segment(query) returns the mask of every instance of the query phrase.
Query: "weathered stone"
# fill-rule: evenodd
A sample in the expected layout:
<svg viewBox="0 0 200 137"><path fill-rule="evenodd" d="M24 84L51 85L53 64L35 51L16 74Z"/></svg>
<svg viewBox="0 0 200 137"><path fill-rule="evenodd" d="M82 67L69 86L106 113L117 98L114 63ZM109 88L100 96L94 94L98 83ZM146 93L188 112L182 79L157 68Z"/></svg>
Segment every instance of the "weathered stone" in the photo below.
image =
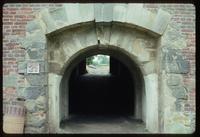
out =
<svg viewBox="0 0 200 137"><path fill-rule="evenodd" d="M155 62L151 61L152 62L145 63L144 66L145 74L148 74L155 73Z"/></svg>
<svg viewBox="0 0 200 137"><path fill-rule="evenodd" d="M15 87L17 84L17 75L11 75L7 76L3 76L3 87Z"/></svg>
<svg viewBox="0 0 200 137"><path fill-rule="evenodd" d="M157 15L156 15L154 23L151 29L159 34L163 34L166 29L167 26L171 18L171 15L167 12L166 12L161 9L159 9Z"/></svg>
<svg viewBox="0 0 200 137"><path fill-rule="evenodd" d="M17 96L25 97L25 93L24 95L25 91L25 87L21 86L19 87L17 87L17 91L15 92L17 92Z"/></svg>
<svg viewBox="0 0 200 137"><path fill-rule="evenodd" d="M26 37L22 39L19 40L19 42L20 42L22 47L26 49L32 47L34 47L36 44L34 42L38 43L42 43L42 44L45 43L46 43L46 38L42 31L39 31L32 33ZM44 45L41 46L41 44L39 46L36 47L42 46L41 47Z"/></svg>
<svg viewBox="0 0 200 137"><path fill-rule="evenodd" d="M20 42L22 47L26 49L32 45L32 41L29 40L25 38L26 39L21 40Z"/></svg>
<svg viewBox="0 0 200 137"><path fill-rule="evenodd" d="M73 3L69 4L63 4L63 7L65 7L67 18L67 24L70 25L77 23L80 23L81 22L81 18L80 13L82 11L78 11L81 10L79 8L79 4L77 3Z"/></svg>
<svg viewBox="0 0 200 137"><path fill-rule="evenodd" d="M173 122L173 124L171 124L168 126L166 127L168 127L167 130L168 133L176 133L174 134L179 133L190 133L191 131L189 130L191 129L185 126L181 123L177 122Z"/></svg>
<svg viewBox="0 0 200 137"><path fill-rule="evenodd" d="M46 111L47 109L46 105L46 101L47 101L45 96L39 96L36 100L36 105L39 110L41 110Z"/></svg>
<svg viewBox="0 0 200 137"><path fill-rule="evenodd" d="M46 43L42 42L33 41L31 46L32 48L36 48L45 49L46 47Z"/></svg>
<svg viewBox="0 0 200 137"><path fill-rule="evenodd" d="M167 81L168 86L178 86L180 83L180 77L175 75L170 75Z"/></svg>
<svg viewBox="0 0 200 137"><path fill-rule="evenodd" d="M165 125L165 130L169 133L191 133L192 129L191 131L191 127L186 126L189 125L190 121L190 119L187 115L186 117L182 112L172 112L165 122L166 122Z"/></svg>
<svg viewBox="0 0 200 137"><path fill-rule="evenodd" d="M103 22L111 22L113 18L113 6L115 5L111 4L104 4L102 11L103 16L102 14L103 18Z"/></svg>
<svg viewBox="0 0 200 137"><path fill-rule="evenodd" d="M47 32L50 32L56 30L56 26L55 22L51 16L50 15L48 9L43 9L41 12L42 18L45 23L47 27Z"/></svg>
<svg viewBox="0 0 200 137"><path fill-rule="evenodd" d="M62 8L58 8L52 11L49 11L49 12L51 16L54 20L55 21L65 21L66 23L67 20L66 11L64 7L60 7Z"/></svg>
<svg viewBox="0 0 200 137"><path fill-rule="evenodd" d="M161 43L161 44L174 49L181 49L186 47L187 46L185 38L181 35L181 31L178 31L176 27L175 29L174 26L170 25L169 24L165 32L162 37L163 37Z"/></svg>
<svg viewBox="0 0 200 137"><path fill-rule="evenodd" d="M103 22L103 13L102 15L103 4L97 3L95 4L94 5L94 14L95 18L94 16L96 22Z"/></svg>
<svg viewBox="0 0 200 137"><path fill-rule="evenodd" d="M27 53L28 53L30 59L44 59L45 54L45 50L41 49L40 50L34 49L28 49Z"/></svg>
<svg viewBox="0 0 200 137"><path fill-rule="evenodd" d="M43 73L44 74L41 73L39 74L32 74L26 75L26 78L29 83L33 86L46 85L47 85L47 75Z"/></svg>
<svg viewBox="0 0 200 137"><path fill-rule="evenodd" d="M143 8L143 4L128 4L127 12L126 21L128 23L136 25L146 29L152 30L152 26L155 24L153 24L155 20L155 15L149 11Z"/></svg>
<svg viewBox="0 0 200 137"><path fill-rule="evenodd" d="M94 19L94 4L90 4L92 3L88 4L84 3L85 4L79 4L79 10L81 11L80 14L82 18L82 22L91 21L95 20Z"/></svg>
<svg viewBox="0 0 200 137"><path fill-rule="evenodd" d="M29 99L25 101L25 106L27 111L32 113L33 112L37 111L36 110L36 101L31 99Z"/></svg>
<svg viewBox="0 0 200 137"><path fill-rule="evenodd" d="M26 126L24 130L25 132L26 133L36 134L41 133L46 133L46 128L44 126L40 128L33 127L28 126L27 128Z"/></svg>
<svg viewBox="0 0 200 137"><path fill-rule="evenodd" d="M29 21L26 26L26 31L29 32L33 32L34 30L38 30L39 28L39 30L43 28L41 26L39 20L32 20L34 21Z"/></svg>
<svg viewBox="0 0 200 137"><path fill-rule="evenodd" d="M162 63L163 63L162 68L166 70L169 73L171 73L184 74L189 72L189 62L183 59L182 54L181 56L181 51L176 49L166 48L166 47L162 49L163 54Z"/></svg>
<svg viewBox="0 0 200 137"><path fill-rule="evenodd" d="M179 68L179 72L185 74L189 72L189 61L183 60L184 59L180 60L177 60L177 63Z"/></svg>
<svg viewBox="0 0 200 137"><path fill-rule="evenodd" d="M50 62L49 65L49 72L58 73L60 73L61 67L61 65L57 63Z"/></svg>
<svg viewBox="0 0 200 137"><path fill-rule="evenodd" d="M40 127L44 126L44 125L46 121L46 114L43 112L38 112L36 113L27 113L26 120L26 125L28 126L37 127L41 128Z"/></svg>
<svg viewBox="0 0 200 137"><path fill-rule="evenodd" d="M187 94L186 88L185 88L182 86L174 86L169 88L173 89L172 90L172 95L178 99L187 99L187 97L186 92Z"/></svg>
<svg viewBox="0 0 200 137"><path fill-rule="evenodd" d="M170 73L184 74L189 72L189 62L185 60L175 60L177 61L167 62L166 64L167 68L166 66L166 71Z"/></svg>
<svg viewBox="0 0 200 137"><path fill-rule="evenodd" d="M23 90L22 88L20 94L21 92L21 96L25 97L25 99L37 99L39 96L47 94L46 93L46 87L28 87L26 88Z"/></svg>
<svg viewBox="0 0 200 137"><path fill-rule="evenodd" d="M126 18L126 16L127 4L115 4L113 10L113 21L125 22Z"/></svg>
<svg viewBox="0 0 200 137"><path fill-rule="evenodd" d="M48 72L48 65L47 61L42 61L40 62L39 63L40 67L40 71L41 73L46 72Z"/></svg>
<svg viewBox="0 0 200 137"><path fill-rule="evenodd" d="M26 73L26 65L27 65L25 61L21 62L19 62L17 63L18 67L18 73L23 73L21 74Z"/></svg>
<svg viewBox="0 0 200 137"><path fill-rule="evenodd" d="M181 111L182 107L181 102L182 104L182 101L178 99L175 101L176 112L177 111Z"/></svg>
<svg viewBox="0 0 200 137"><path fill-rule="evenodd" d="M105 45L109 44L110 37L111 31L111 24L107 24L105 25L100 23L96 23L96 28L97 36L100 41L100 44Z"/></svg>

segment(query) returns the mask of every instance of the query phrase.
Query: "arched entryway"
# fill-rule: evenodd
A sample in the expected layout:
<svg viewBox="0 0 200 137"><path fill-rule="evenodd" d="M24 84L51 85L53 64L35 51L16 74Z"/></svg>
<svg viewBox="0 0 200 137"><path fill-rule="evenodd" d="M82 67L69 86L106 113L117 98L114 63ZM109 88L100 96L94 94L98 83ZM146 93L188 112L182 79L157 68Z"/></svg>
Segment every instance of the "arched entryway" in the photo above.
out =
<svg viewBox="0 0 200 137"><path fill-rule="evenodd" d="M106 103L113 104L109 101L112 95L113 100L122 100L120 101L114 101L113 105L106 106L108 111L104 111L104 112L116 115L117 113L122 116L127 115L136 120L140 120L144 122L145 126L150 132L158 132L158 95L157 76L155 67L156 59L156 39L153 37L136 29L115 24L111 27L113 32L110 38L110 44L102 44L98 41L93 24L86 24L82 26L73 28L63 31L58 34L48 37L48 50L49 60L48 62L50 71L48 75L49 79L49 103L51 104L49 116L51 118L53 117L52 121L49 121L52 132L70 132L62 128L63 122L70 119L73 114L78 114L78 112L84 112L84 114L88 114L97 113L102 114L105 108L102 102L101 98L103 98L103 93L99 92L102 97L98 98L93 97L94 107L82 100L82 104L76 107L77 98L88 97L89 93L84 96L79 94L77 96L69 93L77 93L81 89L73 89L73 87L78 88L76 85L78 83L85 82L85 76L80 74L84 71L79 67L87 57L99 54L109 55L114 63L110 66L114 77L115 76L119 77L114 79L115 85L120 86L116 89L119 90L117 94L114 94L114 91L110 93L106 99ZM121 64L119 68L123 70L117 74L115 69L112 70L112 68L116 68L117 64ZM129 87L128 91L124 94L122 94L123 89ZM103 77L102 83L112 77ZM74 74L78 68L80 73L78 75ZM79 79L79 81L72 81L73 78ZM105 85L104 92L106 93L107 88ZM71 80L74 84L69 84ZM90 107L85 109L84 106ZM112 88L111 84L107 84ZM92 102L89 98L88 102ZM111 26L104 26L109 28ZM96 76L95 79L99 79ZM92 92L91 90L86 92ZM67 129L71 129L69 126ZM134 133L134 130L130 131ZM86 89L86 87L82 87Z"/></svg>
<svg viewBox="0 0 200 137"><path fill-rule="evenodd" d="M143 121L143 124L145 124L145 106L146 100L144 82L143 75L138 65L134 60L134 57L129 56L123 49L117 49L110 45L109 48L105 48L99 49L98 46L92 46L81 51L76 53L68 63L66 67L65 72L61 81L60 90L61 95L60 102L62 112L61 112L61 125L67 125L68 121L75 116L77 118L85 118L84 116L90 117L91 122L91 118L95 123L96 116L104 117L105 119L113 116L117 119L125 116L127 121L127 116L132 120L138 120ZM106 75L92 75L88 74L85 70L84 64L86 57L88 57L97 54L104 54L110 56L110 74ZM116 128L116 133L120 130ZM143 126L141 130L144 131L144 126ZM61 104L67 104L68 108L67 106ZM134 129L131 131L134 132Z"/></svg>
<svg viewBox="0 0 200 137"><path fill-rule="evenodd" d="M90 74L86 69L86 59L84 59L76 66L72 72L68 83L69 87L69 115L107 115L134 115L134 83L131 74L128 69L123 63L116 59L110 56L110 71L106 74ZM98 71L98 67L93 66L94 70Z"/></svg>
<svg viewBox="0 0 200 137"><path fill-rule="evenodd" d="M133 83L133 96L134 100L129 108L134 108L129 110L130 114L136 119L142 119L145 123L148 130L154 133L181 133L185 123L180 122L172 122L174 118L182 119L189 118L181 116L178 111L180 105L177 99L181 96L185 95L186 90L183 84L174 86L167 82L177 78L177 75L185 74L189 72L189 67L188 62L184 59L180 49L184 48L187 44L181 34L171 21L171 15L161 9L156 12L151 12L144 8L142 4L100 4L66 4L62 7L52 11L48 9L44 9L36 14L36 19L29 22L26 27L27 31L27 36L20 42L20 46L26 49L26 57L18 62L21 70L19 72L25 74L26 83L26 87L20 87L20 92L30 91L31 94L34 88L43 90L41 91L47 91L48 108L46 113L48 116L47 122L49 133L70 133L66 130L62 130L61 125L61 121L70 118L70 113L77 113L70 110L69 96L70 88L70 77L76 67L85 57L101 53L111 56L126 67ZM25 68L30 61L36 61L36 67L40 74L26 74ZM178 123L178 131L174 130L173 125ZM120 77L120 79L127 80L127 79ZM117 108L115 112L120 112ZM38 55L36 60L35 53ZM137 82L142 80L143 78L143 82ZM122 111L127 113L129 111ZM119 99L117 96L115 99ZM129 103L125 105L129 106Z"/></svg>

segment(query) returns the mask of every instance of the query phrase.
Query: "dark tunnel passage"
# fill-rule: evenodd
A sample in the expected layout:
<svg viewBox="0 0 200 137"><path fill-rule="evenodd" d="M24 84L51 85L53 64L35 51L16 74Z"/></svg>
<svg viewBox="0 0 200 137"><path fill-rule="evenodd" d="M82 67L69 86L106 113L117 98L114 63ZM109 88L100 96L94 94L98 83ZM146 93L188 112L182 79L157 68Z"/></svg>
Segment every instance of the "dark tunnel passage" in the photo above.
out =
<svg viewBox="0 0 200 137"><path fill-rule="evenodd" d="M114 57L110 56L110 73L106 75L100 75L88 74L85 67L86 63L85 59L80 62L73 70L70 77L69 82L69 115L77 114L84 115L134 115L134 98L135 93L134 89L134 82L131 74L128 68L124 64Z"/></svg>

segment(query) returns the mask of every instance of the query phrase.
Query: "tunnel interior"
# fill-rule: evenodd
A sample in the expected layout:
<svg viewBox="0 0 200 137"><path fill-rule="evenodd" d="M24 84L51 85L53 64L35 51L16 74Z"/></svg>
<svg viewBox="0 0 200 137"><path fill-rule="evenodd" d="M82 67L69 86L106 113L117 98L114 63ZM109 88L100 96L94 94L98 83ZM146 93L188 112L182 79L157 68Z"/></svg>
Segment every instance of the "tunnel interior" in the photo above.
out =
<svg viewBox="0 0 200 137"><path fill-rule="evenodd" d="M74 68L69 78L69 115L107 115L133 115L135 108L134 102L135 96L135 86L132 74L124 63L112 56L110 56L110 60L109 65L110 70L109 71L110 73L106 75L99 75L91 74L87 73L86 67L86 59L82 59Z"/></svg>

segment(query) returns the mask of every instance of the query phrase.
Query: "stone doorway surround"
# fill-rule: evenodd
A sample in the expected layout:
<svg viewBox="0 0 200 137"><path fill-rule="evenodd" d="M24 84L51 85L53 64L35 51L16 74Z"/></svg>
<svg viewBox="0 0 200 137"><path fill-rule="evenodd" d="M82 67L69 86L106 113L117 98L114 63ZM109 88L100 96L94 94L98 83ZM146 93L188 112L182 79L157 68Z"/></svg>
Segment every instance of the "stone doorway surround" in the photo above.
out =
<svg viewBox="0 0 200 137"><path fill-rule="evenodd" d="M60 128L60 122L63 113L59 113L62 109L60 103L67 107L67 102L61 102L61 96L65 96L63 93L61 94L60 86L64 72L70 63L74 59L80 54L93 47L100 49L112 48L124 53L137 64L142 73L144 81L144 91L146 97L143 109L145 119L146 127L151 133L191 133L191 131L180 122L178 123L182 129L180 130L175 130L171 128L174 123L170 120L176 117L182 118L183 116L178 110L176 100L185 98L185 91L184 86L181 81L181 74L188 73L188 63L181 54L180 49L186 46L185 40L181 36L176 28L170 22L170 14L160 9L157 13L153 13L143 8L143 4L64 4L63 7L52 11L45 9L36 14L36 19L28 23L26 29L27 33L26 38L21 40L21 46L26 49L27 53L25 58L18 62L19 73L25 75L27 80L27 84L19 89L19 95L25 92L31 92L36 88L41 89L41 97L46 99L47 106L46 114L43 119L43 124L46 124L47 132L52 133L63 133ZM35 62L40 64L40 74L27 74L26 65L30 62ZM174 80L176 84L169 82ZM66 110L64 115L67 116Z"/></svg>

